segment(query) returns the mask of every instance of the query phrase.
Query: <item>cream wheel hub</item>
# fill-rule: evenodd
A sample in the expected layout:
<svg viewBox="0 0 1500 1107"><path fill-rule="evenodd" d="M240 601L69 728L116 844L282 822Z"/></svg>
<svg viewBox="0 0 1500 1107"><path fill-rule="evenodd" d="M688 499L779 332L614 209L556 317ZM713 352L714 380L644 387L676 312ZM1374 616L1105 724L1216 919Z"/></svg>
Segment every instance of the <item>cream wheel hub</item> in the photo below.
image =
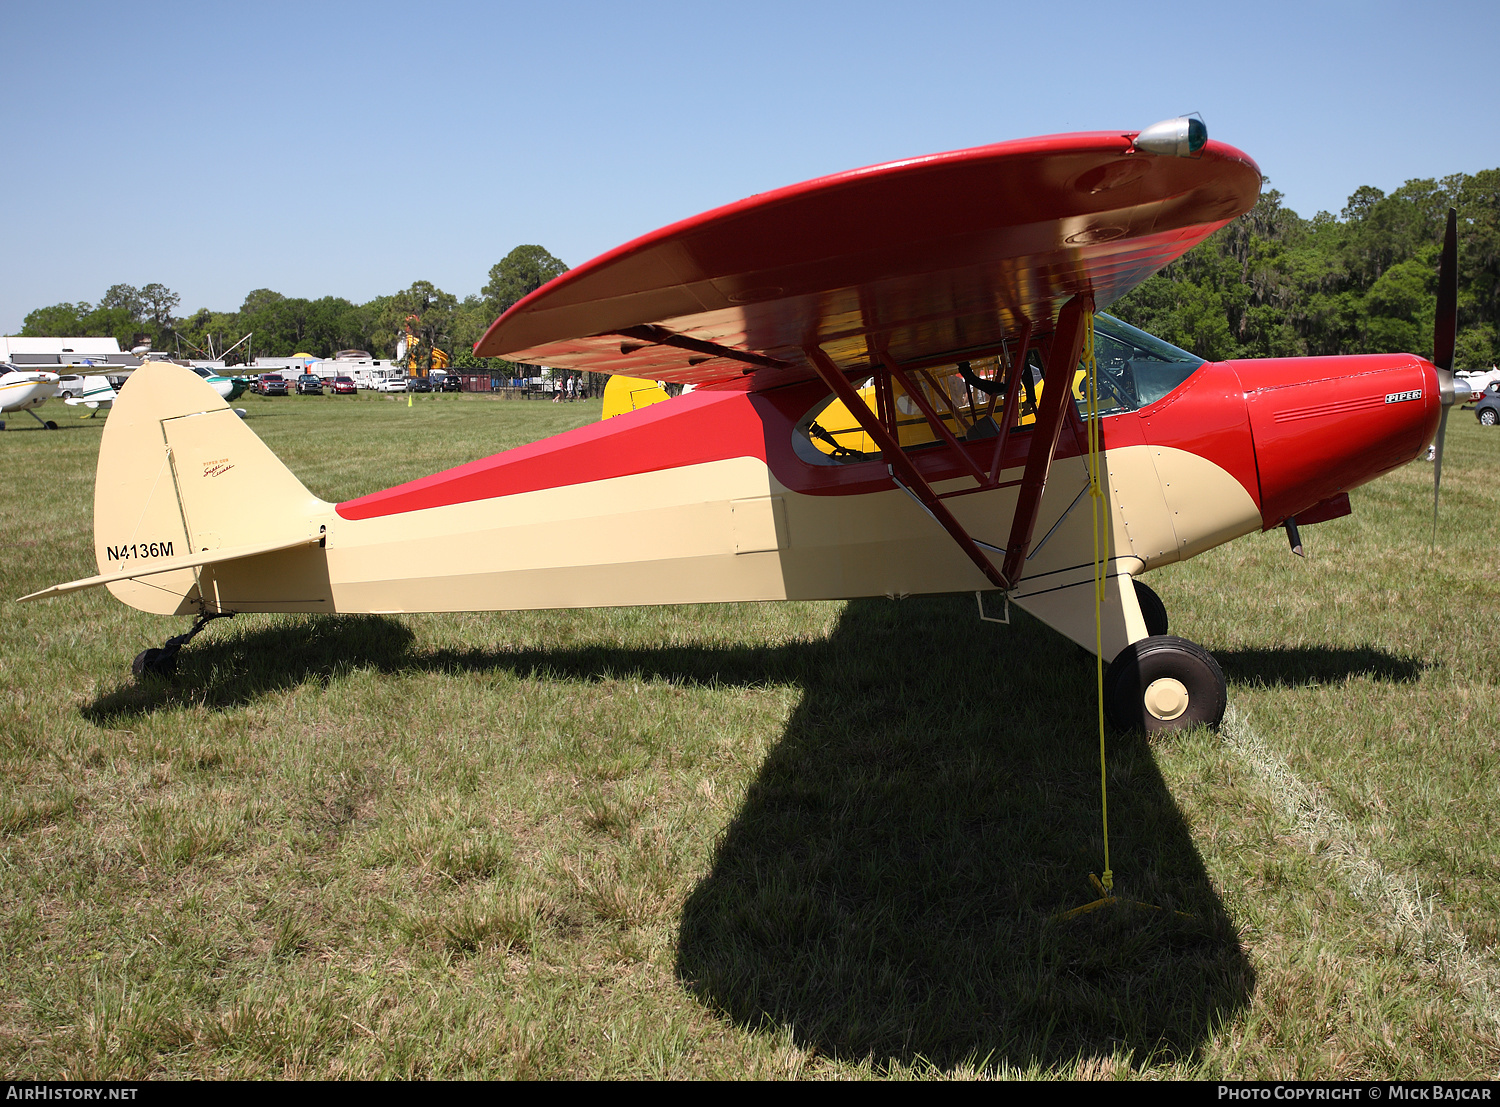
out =
<svg viewBox="0 0 1500 1107"><path fill-rule="evenodd" d="M1144 706L1154 718L1164 721L1172 721L1179 717L1187 710L1189 703L1189 694L1184 684L1175 678L1163 677L1152 682L1144 692Z"/></svg>

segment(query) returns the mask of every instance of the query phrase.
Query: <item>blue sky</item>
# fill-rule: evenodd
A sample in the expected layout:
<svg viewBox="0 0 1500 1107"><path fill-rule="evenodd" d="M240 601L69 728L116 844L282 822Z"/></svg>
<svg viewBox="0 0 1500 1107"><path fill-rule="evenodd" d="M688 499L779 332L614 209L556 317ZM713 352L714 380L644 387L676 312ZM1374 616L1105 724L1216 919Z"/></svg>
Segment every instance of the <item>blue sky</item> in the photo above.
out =
<svg viewBox="0 0 1500 1107"><path fill-rule="evenodd" d="M95 301L110 284L161 282L182 295L180 310L234 310L252 288L361 301L426 279L459 296L479 290L490 267L518 243L540 243L572 266L657 226L750 194L852 166L1034 134L1139 127L1189 110L1203 113L1211 135L1249 152L1297 212L1338 211L1354 188L1500 166L1500 75L1494 66L1500 6L1492 2L1183 4L906 2L619 3L213 4L16 2L0 7L5 172L0 178L0 333L15 333L29 309L62 301Z"/></svg>

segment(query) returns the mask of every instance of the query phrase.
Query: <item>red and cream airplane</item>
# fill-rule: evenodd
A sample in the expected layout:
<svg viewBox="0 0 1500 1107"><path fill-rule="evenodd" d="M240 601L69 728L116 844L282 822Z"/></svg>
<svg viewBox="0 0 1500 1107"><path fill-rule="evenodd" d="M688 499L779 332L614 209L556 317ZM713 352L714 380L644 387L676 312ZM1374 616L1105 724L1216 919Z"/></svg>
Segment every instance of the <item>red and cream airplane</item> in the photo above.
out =
<svg viewBox="0 0 1500 1107"><path fill-rule="evenodd" d="M656 231L562 275L507 310L474 348L477 355L696 386L690 394L342 504L315 498L201 379L172 364L143 366L121 391L103 435L94 510L98 575L35 596L105 584L119 600L151 613L200 616L191 631L137 657L136 670L169 671L179 647L211 618L235 612L397 612L524 609L974 592L1000 594L1093 652L1100 617L1108 710L1116 724L1158 730L1219 721L1225 707L1225 680L1210 653L1167 632L1165 611L1138 576L1257 530L1314 522L1349 512L1347 491L1423 454L1452 400L1452 324L1440 328L1438 365L1410 354L1209 363L1097 312L1256 203L1262 177L1253 160L1181 118L1135 133L1097 132L1020 140L862 168L764 193ZM1087 480L1089 426L1073 396L1082 357L1098 366L1106 587L1096 616L1094 530ZM1451 236L1440 303L1454 303Z"/></svg>

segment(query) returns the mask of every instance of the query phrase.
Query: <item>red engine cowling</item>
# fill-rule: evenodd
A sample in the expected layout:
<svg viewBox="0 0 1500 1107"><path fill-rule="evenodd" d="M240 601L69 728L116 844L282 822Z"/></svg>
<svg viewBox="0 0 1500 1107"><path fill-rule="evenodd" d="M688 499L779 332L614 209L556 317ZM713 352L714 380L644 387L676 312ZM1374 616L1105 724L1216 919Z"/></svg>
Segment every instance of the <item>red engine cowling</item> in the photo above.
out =
<svg viewBox="0 0 1500 1107"><path fill-rule="evenodd" d="M1268 529L1339 493L1348 491L1418 457L1435 434L1441 411L1437 373L1430 361L1408 354L1230 361L1222 364L1236 373L1243 387L1255 451L1263 524Z"/></svg>

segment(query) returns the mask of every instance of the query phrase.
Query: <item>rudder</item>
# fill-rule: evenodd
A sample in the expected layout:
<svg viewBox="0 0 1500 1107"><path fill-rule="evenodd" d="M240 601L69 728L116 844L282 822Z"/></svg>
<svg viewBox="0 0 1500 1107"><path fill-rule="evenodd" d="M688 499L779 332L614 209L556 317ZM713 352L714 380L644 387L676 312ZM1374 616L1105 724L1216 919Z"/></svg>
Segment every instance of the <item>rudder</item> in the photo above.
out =
<svg viewBox="0 0 1500 1107"><path fill-rule="evenodd" d="M207 383L184 367L159 362L143 365L119 392L101 441L95 496L95 556L101 575L149 565L152 559L317 535L332 506L312 495ZM115 597L135 608L161 614L184 614L202 609L287 610L296 602L317 611L326 600L327 586L321 550L307 550L175 571L106 585Z"/></svg>

